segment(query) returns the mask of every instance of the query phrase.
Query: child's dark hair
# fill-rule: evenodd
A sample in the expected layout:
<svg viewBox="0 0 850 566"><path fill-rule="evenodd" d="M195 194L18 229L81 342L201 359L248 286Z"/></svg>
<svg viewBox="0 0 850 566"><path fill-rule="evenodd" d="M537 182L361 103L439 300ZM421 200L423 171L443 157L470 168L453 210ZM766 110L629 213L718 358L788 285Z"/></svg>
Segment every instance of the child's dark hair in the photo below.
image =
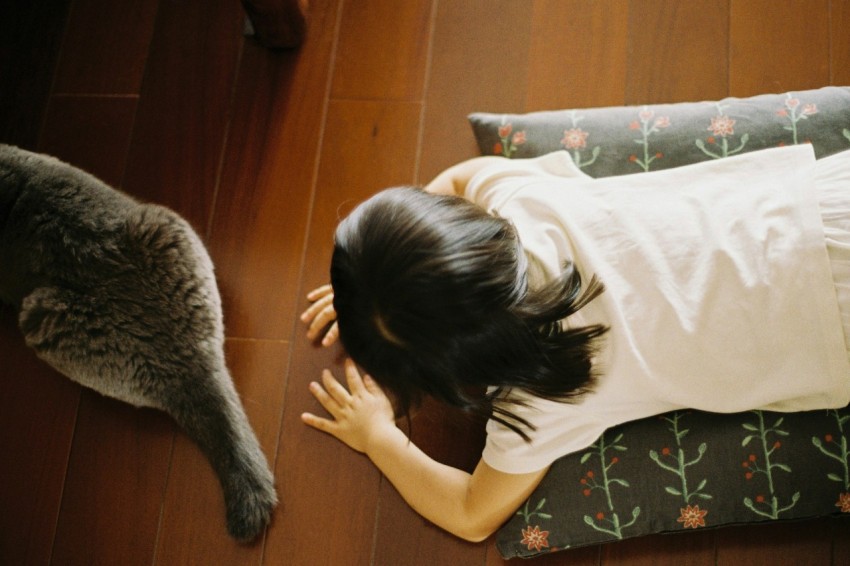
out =
<svg viewBox="0 0 850 566"><path fill-rule="evenodd" d="M594 340L608 329L600 325L563 329L559 321L575 312L604 290L595 277L583 292L579 273L569 264L561 277L537 290L528 289L524 254L514 227L508 220L492 215L461 197L432 195L414 187L385 190L358 206L336 229L331 276L341 342L354 361L397 398L397 412L404 416L426 394L467 411L495 419L527 439L528 422L512 413L503 399L506 389L516 386L542 398L567 401L592 387L591 361ZM485 394L480 394L481 387L493 387Z"/></svg>

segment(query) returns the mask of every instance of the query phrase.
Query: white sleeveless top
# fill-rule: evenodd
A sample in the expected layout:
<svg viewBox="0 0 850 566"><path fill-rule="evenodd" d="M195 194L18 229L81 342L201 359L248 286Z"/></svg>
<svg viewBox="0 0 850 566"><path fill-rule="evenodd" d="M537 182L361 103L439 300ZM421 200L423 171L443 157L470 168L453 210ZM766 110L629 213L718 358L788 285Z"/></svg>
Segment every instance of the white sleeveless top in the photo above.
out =
<svg viewBox="0 0 850 566"><path fill-rule="evenodd" d="M610 426L681 408L727 413L756 409L791 411L842 407L850 403L850 369L814 186L815 158L810 145L767 150L658 172L594 179L582 174L564 150L531 160L506 160L481 170L466 187L466 198L514 223L529 259L531 286L559 276L566 261L574 261L586 284L595 273L605 285L605 292L565 322L570 325L601 323L611 327L594 362L599 377L594 390L571 403L551 402L517 390L510 392L529 404L510 408L536 426L530 443L491 419L483 460L493 468L510 474L540 470L561 456L588 447Z"/></svg>

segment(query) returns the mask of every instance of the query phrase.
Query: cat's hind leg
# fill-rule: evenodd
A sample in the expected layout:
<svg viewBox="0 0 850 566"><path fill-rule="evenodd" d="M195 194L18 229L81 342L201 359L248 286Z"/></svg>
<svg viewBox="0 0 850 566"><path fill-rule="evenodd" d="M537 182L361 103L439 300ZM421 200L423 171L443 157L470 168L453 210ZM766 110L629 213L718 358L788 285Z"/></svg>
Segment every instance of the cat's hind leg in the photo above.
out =
<svg viewBox="0 0 850 566"><path fill-rule="evenodd" d="M102 394L141 407L163 408L156 397L151 397L135 380L140 360L132 347L132 339L116 336L115 320L108 316L104 316L104 304L97 298L60 287L39 287L24 298L19 316L19 324L27 345L33 348L38 356L61 373L78 383Z"/></svg>

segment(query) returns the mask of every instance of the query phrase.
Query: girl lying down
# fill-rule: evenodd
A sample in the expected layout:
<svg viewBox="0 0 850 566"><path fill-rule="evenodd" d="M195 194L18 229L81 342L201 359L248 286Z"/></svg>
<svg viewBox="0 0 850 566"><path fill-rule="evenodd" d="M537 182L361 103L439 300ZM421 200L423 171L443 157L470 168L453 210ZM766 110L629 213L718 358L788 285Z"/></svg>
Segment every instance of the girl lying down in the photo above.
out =
<svg viewBox="0 0 850 566"><path fill-rule="evenodd" d="M608 427L681 408L727 413L756 409L791 411L844 407L850 400L850 365L847 352L850 327L850 151L816 161L810 145L762 151L659 172L600 179L585 177L564 151L525 161L483 156L449 168L423 189L395 188L380 192L357 207L336 229L330 284L307 295L312 304L301 317L309 325L308 336L330 346L338 337L348 354L344 386L327 370L309 388L330 417L303 414L303 422L366 454L418 513L449 532L474 542L485 539L510 517L537 486L555 459L590 446ZM426 395L489 419L483 456L472 474L435 462L410 442L395 422Z"/></svg>

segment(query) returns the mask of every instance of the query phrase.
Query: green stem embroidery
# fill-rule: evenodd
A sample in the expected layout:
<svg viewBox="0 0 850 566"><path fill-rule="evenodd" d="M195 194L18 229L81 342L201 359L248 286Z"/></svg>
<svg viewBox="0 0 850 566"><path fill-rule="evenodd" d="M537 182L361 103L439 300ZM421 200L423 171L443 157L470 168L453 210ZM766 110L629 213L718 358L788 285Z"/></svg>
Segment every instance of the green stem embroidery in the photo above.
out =
<svg viewBox="0 0 850 566"><path fill-rule="evenodd" d="M681 496L685 504L689 504L693 497L698 497L702 499L712 499L711 495L701 492L707 484L707 479L703 479L693 492L689 490L687 474L687 468L696 464L701 460L707 449L706 443L701 443L698 448L698 455L688 462L681 440L689 433L688 429L680 430L679 423L681 416L678 412L669 417L661 417L672 426L668 429L673 433L676 444L676 452L675 456L668 448L663 449L660 456L655 450L650 450L650 458L662 468L675 474L679 477L681 487L678 489L672 486L668 486L664 489L672 495ZM669 464L662 460L662 457L673 459L674 465Z"/></svg>
<svg viewBox="0 0 850 566"><path fill-rule="evenodd" d="M601 481L597 481L596 476L591 469L581 481L586 487L586 495L595 490L600 490L604 493L607 506L608 513L598 512L595 519L588 515L584 515L584 522L597 531L606 533L619 539L623 538L623 530L633 525L636 521L640 513L640 508L636 506L632 511L632 517L628 522L622 523L619 515L615 510L612 494L612 486L617 485L627 488L631 487L626 480L612 476L610 470L620 460L615 456L608 460L607 451L625 451L626 447L618 444L624 435L620 434L610 444L606 444L604 433L596 443L591 446L592 451L585 453L581 460L582 465L595 455L599 460Z"/></svg>
<svg viewBox="0 0 850 566"><path fill-rule="evenodd" d="M800 496L799 492L793 493L790 504L784 507L780 506L779 499L775 491L773 474L776 469L791 473L791 468L785 464L772 461L772 456L781 446L781 442L777 440L769 446L768 436L772 434L779 436L789 436L788 432L779 428L785 419L780 417L770 428L765 425L764 415L763 411L753 411L758 417L757 426L746 422L742 425L745 430L754 433L746 436L742 442L742 446L746 447L753 438L758 438L760 441L764 464L759 464L758 457L752 453L744 464L748 470L746 478L751 479L758 474L765 476L768 484L769 502L762 496L757 496L755 501L749 497L744 497L744 505L756 514L773 519L777 519L781 513L789 510L795 506ZM761 505L761 509L755 505Z"/></svg>
<svg viewBox="0 0 850 566"><path fill-rule="evenodd" d="M520 509L516 514L522 516L526 524L530 525L532 520L535 516L541 519L551 519L552 515L542 512L542 509L547 501L543 497L538 503L533 511L529 511L529 506L531 499L527 500L523 508Z"/></svg>
<svg viewBox="0 0 850 566"><path fill-rule="evenodd" d="M826 435L825 439L826 443L835 446L837 450L833 451L818 437L813 437L812 442L824 455L837 461L842 465L843 477L831 472L827 476L830 480L842 483L845 490L850 490L850 451L848 451L848 443L845 435L843 425L850 419L850 415L844 416L837 410L829 410L828 412L834 415L838 427L840 440L835 438L830 435Z"/></svg>

